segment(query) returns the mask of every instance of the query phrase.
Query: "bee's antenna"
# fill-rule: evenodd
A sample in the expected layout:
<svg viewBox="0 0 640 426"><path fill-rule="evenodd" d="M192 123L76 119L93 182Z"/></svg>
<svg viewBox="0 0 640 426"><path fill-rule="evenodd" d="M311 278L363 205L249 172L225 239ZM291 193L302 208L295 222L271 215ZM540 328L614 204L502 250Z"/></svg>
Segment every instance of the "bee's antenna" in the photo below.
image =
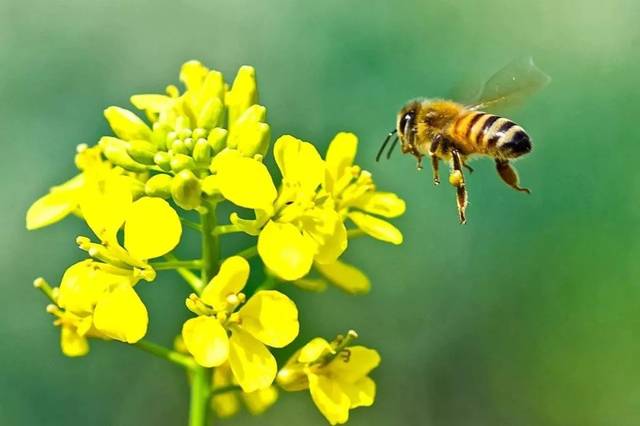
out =
<svg viewBox="0 0 640 426"><path fill-rule="evenodd" d="M386 158L389 159L394 149L397 144L398 140L398 137L396 136L393 141L387 153L387 154Z"/></svg>
<svg viewBox="0 0 640 426"><path fill-rule="evenodd" d="M382 145L376 157L376 162L379 162L381 156L386 147L387 144L390 139L397 131L396 129L395 129L390 132L389 132Z"/></svg>

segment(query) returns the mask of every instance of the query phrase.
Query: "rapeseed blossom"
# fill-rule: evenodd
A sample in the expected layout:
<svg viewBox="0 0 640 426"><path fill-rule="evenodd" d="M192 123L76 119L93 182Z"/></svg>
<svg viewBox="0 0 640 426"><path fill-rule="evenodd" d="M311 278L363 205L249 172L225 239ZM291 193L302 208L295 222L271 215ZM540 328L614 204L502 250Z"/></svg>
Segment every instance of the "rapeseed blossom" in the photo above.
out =
<svg viewBox="0 0 640 426"><path fill-rule="evenodd" d="M230 85L221 73L193 60L183 63L178 77L184 88L169 84L163 94L137 94L129 100L142 114L114 105L103 110L113 134L101 137L94 146L79 144L75 158L79 174L40 197L29 209L25 218L28 230L49 226L72 214L84 221L94 236L77 236L76 244L89 255L65 269L58 287L52 288L40 277L34 283L51 301L47 308L60 330L60 344L63 354L74 357L88 354L90 338L126 342L186 369L191 388L190 425L205 426L209 409L224 418L237 412L242 402L252 414L260 414L278 400L278 387L287 390L309 389L316 405L331 424L346 422L350 409L373 404L376 384L367 375L381 361L376 351L351 344L354 332L330 342L317 338L306 344L280 371L271 348L284 348L293 342L299 334L298 306L277 287L283 280L314 291L325 287L327 281L352 294L367 293L371 281L362 271L342 259L351 238L362 235L399 245L403 239L401 232L387 220L404 214L405 203L393 193L378 191L371 174L355 164L357 137L350 133L337 133L323 159L314 145L290 135L279 136L270 151L271 130L266 121L266 108L259 103L255 69L243 65ZM146 340L150 314L137 290L142 281L153 282L160 270L175 270L194 291L186 300L186 308L196 316L184 321L175 350ZM230 232L243 232L255 238L254 245L221 261L221 240ZM200 235L201 257L182 261L176 251L183 244L183 226ZM235 206L228 223L219 224L216 209L223 202ZM272 174L262 160L272 153L279 173ZM260 261L251 267L247 259L257 255ZM254 278L265 276L261 285Z"/></svg>

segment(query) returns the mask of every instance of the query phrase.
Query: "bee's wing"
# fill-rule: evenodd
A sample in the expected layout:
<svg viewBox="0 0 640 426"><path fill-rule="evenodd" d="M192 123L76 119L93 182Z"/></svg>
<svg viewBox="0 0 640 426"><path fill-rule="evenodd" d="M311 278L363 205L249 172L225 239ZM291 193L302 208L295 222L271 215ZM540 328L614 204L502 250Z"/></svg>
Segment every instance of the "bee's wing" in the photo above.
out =
<svg viewBox="0 0 640 426"><path fill-rule="evenodd" d="M487 80L476 99L468 108L472 110L492 110L496 108L519 103L548 84L552 79L536 66L531 57L525 57L513 61L497 72Z"/></svg>

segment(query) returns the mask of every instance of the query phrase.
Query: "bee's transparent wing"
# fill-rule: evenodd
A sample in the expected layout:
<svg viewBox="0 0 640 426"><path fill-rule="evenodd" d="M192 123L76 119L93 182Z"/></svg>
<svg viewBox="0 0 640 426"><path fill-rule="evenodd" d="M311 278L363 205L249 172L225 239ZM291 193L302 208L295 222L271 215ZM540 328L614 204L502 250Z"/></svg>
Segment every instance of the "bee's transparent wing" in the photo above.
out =
<svg viewBox="0 0 640 426"><path fill-rule="evenodd" d="M468 108L472 110L493 110L498 107L512 106L521 102L527 97L538 91L550 82L551 78L536 66L531 57L525 57L513 61L497 72L487 80L476 99Z"/></svg>

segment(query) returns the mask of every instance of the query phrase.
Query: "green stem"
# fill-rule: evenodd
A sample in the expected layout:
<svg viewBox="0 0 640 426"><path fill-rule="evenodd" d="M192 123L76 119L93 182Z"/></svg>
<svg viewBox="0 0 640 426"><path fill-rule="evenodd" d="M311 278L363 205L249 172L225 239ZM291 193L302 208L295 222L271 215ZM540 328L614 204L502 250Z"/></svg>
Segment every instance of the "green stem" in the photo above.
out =
<svg viewBox="0 0 640 426"><path fill-rule="evenodd" d="M210 391L210 378L211 372L207 369L203 367L197 367L193 372L192 376L190 398L189 421L188 426L206 426L208 414Z"/></svg>
<svg viewBox="0 0 640 426"><path fill-rule="evenodd" d="M197 367L197 365L191 357L184 355L152 342L145 340L141 340L132 345L158 357L189 369L193 369Z"/></svg>
<svg viewBox="0 0 640 426"><path fill-rule="evenodd" d="M240 391L242 388L238 385L226 385L228 386L224 386L212 389L210 395L214 396L230 392Z"/></svg>
<svg viewBox="0 0 640 426"><path fill-rule="evenodd" d="M150 262L151 267L156 270L166 270L182 268L191 269L200 269L202 265L202 261L199 259L195 260L175 260L154 262Z"/></svg>
<svg viewBox="0 0 640 426"><path fill-rule="evenodd" d="M213 234L217 236L227 234L239 232L243 232L242 231L237 225L231 224L227 224L229 225L221 225L217 226L212 230Z"/></svg>
<svg viewBox="0 0 640 426"><path fill-rule="evenodd" d="M200 232L202 231L202 228L200 224L196 223L184 218L180 217L180 221L187 227L197 231Z"/></svg>
<svg viewBox="0 0 640 426"><path fill-rule="evenodd" d="M258 253L257 246L252 246L250 247L240 251L233 256L240 256L246 258L244 259L249 259L258 255Z"/></svg>
<svg viewBox="0 0 640 426"><path fill-rule="evenodd" d="M351 229L347 230L347 237L350 238L355 238L367 235L365 232L358 228L354 228L356 229Z"/></svg>
<svg viewBox="0 0 640 426"><path fill-rule="evenodd" d="M200 278L190 270L183 268L179 268L175 270L190 286L197 294L200 294L204 286Z"/></svg>
<svg viewBox="0 0 640 426"><path fill-rule="evenodd" d="M204 208L200 215L201 221L202 243L201 278L201 284L207 284L218 271L220 254L218 237L213 232L216 225L216 206L213 202L203 205ZM209 412L210 384L212 373L211 369L198 366L192 370L189 415L189 426L206 426Z"/></svg>
<svg viewBox="0 0 640 426"><path fill-rule="evenodd" d="M202 238L202 251L201 278L203 283L208 283L218 271L219 265L219 258L220 254L219 247L219 242L217 236L212 233L216 225L216 208L215 204L211 203L206 206L206 211L201 214Z"/></svg>

